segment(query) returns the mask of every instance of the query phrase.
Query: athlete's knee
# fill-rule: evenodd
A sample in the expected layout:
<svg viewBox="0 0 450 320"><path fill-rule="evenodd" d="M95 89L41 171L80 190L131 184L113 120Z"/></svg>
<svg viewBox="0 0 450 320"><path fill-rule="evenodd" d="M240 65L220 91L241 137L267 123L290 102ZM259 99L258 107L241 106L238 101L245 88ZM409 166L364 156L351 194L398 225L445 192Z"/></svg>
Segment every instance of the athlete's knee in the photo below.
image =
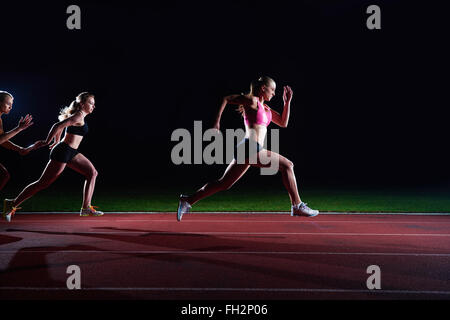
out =
<svg viewBox="0 0 450 320"><path fill-rule="evenodd" d="M280 169L285 171L292 170L293 170L294 166L293 162L287 159L286 159L280 163Z"/></svg>
<svg viewBox="0 0 450 320"><path fill-rule="evenodd" d="M288 168L291 170L293 170L294 167L294 163L292 161L288 160Z"/></svg>
<svg viewBox="0 0 450 320"><path fill-rule="evenodd" d="M98 172L95 167L90 168L85 174L86 178L92 179L96 179L98 175Z"/></svg>

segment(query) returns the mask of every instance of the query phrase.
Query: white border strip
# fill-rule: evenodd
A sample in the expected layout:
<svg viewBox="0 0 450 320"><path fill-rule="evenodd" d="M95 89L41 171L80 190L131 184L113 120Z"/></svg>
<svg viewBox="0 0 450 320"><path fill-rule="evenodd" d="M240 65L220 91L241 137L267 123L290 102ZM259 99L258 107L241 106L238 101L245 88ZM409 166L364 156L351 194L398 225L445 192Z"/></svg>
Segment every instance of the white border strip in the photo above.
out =
<svg viewBox="0 0 450 320"><path fill-rule="evenodd" d="M175 287L171 288L159 287L121 287L108 287L84 288L77 290L70 290L66 288L60 287L0 287L0 291L4 290L7 291L64 291L69 292L92 291L146 291L159 292L164 291L168 292L173 291L186 291L190 292L194 291L199 292L203 291L208 292L214 291L217 292L225 291L242 292L275 292L286 293L293 292L300 293L298 292L313 293L356 293L379 294L415 294L450 295L450 291L424 290L419 291L417 290L386 290L378 289L380 290L356 289L325 289L303 288L183 288Z"/></svg>
<svg viewBox="0 0 450 320"><path fill-rule="evenodd" d="M77 254L78 253L87 253L124 254L174 254L179 255L190 254L188 255L195 254L201 255L210 254L231 255L235 254L252 255L344 255L367 256L397 256L420 257L450 257L450 253L393 253L379 252L381 253L373 252L288 252L266 251L226 251L222 252L212 251L194 251L158 250L154 251L150 250L78 250L68 250L64 251L52 250L31 250L27 251L7 250L1 250L0 254L16 254L39 253L56 253L60 254L71 253Z"/></svg>
<svg viewBox="0 0 450 320"><path fill-rule="evenodd" d="M159 235L157 234L166 235L176 235L180 234L187 235L211 235L234 236L278 236L301 235L326 236L405 236L428 237L450 237L450 233L446 234L438 233L439 234L427 233L405 233L407 234L399 233L353 233L341 232L343 233L311 232L225 232L195 232L165 231L151 232L143 230L144 231L131 231L113 232L89 231L79 232L75 231L67 232L67 235L76 236L83 235L96 234L94 235L103 234L120 235L141 234L148 235L152 234ZM24 232L55 232L51 230L19 230L11 229L7 232L15 232L19 233Z"/></svg>

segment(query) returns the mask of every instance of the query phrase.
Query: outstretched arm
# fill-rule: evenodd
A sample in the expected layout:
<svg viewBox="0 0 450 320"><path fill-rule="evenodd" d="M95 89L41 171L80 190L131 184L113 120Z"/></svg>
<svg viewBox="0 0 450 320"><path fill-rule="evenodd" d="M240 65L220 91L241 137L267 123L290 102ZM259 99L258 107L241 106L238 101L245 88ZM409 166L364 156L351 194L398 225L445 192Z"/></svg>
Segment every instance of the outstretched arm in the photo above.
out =
<svg viewBox="0 0 450 320"><path fill-rule="evenodd" d="M214 128L218 129L219 131L220 127L220 122L221 116L227 104L241 105L246 106L251 106L255 105L255 97L250 97L242 94L240 95L236 94L234 95L230 95L223 98L222 102L215 121Z"/></svg>
<svg viewBox="0 0 450 320"><path fill-rule="evenodd" d="M25 148L21 148L23 149L19 152L22 156L26 155L32 151L40 148L45 145L46 145L45 140L39 140L29 146Z"/></svg>
<svg viewBox="0 0 450 320"><path fill-rule="evenodd" d="M19 121L18 126L6 133L3 131L3 127L0 119L0 144L7 149L15 151L20 152L24 149L23 148L9 141L9 139L10 139L23 130L27 128L33 124L31 115L27 114L24 119L22 116Z"/></svg>
<svg viewBox="0 0 450 320"><path fill-rule="evenodd" d="M289 121L290 113L290 105L292 98L293 94L292 90L289 86L285 86L284 88L283 97L284 104L283 111L281 115L277 112L271 109L272 113L272 121L276 124L283 128L287 127Z"/></svg>
<svg viewBox="0 0 450 320"><path fill-rule="evenodd" d="M53 141L49 146L50 150L51 149L57 144L60 142L62 133L63 129L59 130L57 134L54 136ZM47 140L43 140L44 144L47 144Z"/></svg>
<svg viewBox="0 0 450 320"><path fill-rule="evenodd" d="M62 132L65 127L73 125L82 121L82 115L79 113L75 113L75 114L68 118L62 121L55 123L51 128L47 137L45 141L45 144L50 144L53 140L53 142L50 147L52 147L57 143L59 142Z"/></svg>

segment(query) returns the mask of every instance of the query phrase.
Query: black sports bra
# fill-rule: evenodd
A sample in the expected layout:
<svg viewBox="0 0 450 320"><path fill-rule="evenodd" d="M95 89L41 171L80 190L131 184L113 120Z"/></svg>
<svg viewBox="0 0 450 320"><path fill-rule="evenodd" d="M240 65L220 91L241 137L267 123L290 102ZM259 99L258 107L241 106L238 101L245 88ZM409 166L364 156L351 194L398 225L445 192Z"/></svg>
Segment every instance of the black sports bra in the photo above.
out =
<svg viewBox="0 0 450 320"><path fill-rule="evenodd" d="M88 126L86 122L85 122L83 126L70 126L66 127L66 133L68 133L83 136L87 134L88 132Z"/></svg>

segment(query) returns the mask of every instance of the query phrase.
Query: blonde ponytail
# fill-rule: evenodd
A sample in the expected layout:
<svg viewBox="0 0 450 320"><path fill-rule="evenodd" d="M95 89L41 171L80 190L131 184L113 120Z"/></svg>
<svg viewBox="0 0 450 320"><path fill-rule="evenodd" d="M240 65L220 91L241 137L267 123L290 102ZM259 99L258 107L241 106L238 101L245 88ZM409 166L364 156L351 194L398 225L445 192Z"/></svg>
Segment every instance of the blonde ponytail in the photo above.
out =
<svg viewBox="0 0 450 320"><path fill-rule="evenodd" d="M89 97L93 97L94 95L90 93L86 92L83 92L78 95L75 100L74 99L68 107L61 108L58 118L61 122L62 121L66 119L75 113L80 110L81 104L85 102Z"/></svg>
<svg viewBox="0 0 450 320"><path fill-rule="evenodd" d="M249 91L248 95L253 95L257 94L260 88L264 85L268 86L272 82L274 82L275 81L271 78L267 76L263 76L255 80L253 80L250 85L250 93ZM243 105L239 105L237 110L243 117L245 109Z"/></svg>

